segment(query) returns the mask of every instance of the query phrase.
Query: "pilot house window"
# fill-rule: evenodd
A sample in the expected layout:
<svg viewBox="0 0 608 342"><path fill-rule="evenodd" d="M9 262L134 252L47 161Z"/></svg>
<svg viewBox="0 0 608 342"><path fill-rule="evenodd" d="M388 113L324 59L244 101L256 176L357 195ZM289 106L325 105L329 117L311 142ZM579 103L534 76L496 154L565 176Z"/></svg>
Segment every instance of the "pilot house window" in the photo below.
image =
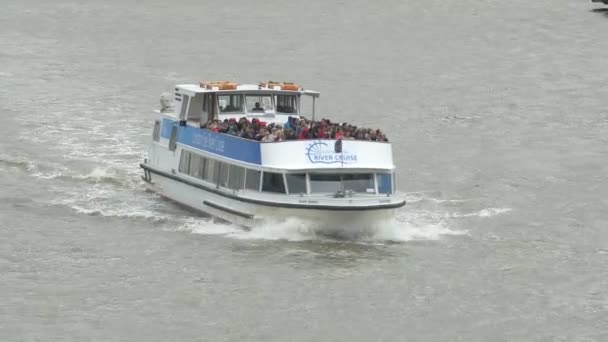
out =
<svg viewBox="0 0 608 342"><path fill-rule="evenodd" d="M272 99L270 95L258 95L254 96L248 95L250 96L246 96L246 101L247 111L250 113L264 113L267 111L272 111L273 107L272 106Z"/></svg>
<svg viewBox="0 0 608 342"><path fill-rule="evenodd" d="M183 95L183 99L181 103L180 112L179 116L180 120L185 120L188 109L189 103L189 96L187 95Z"/></svg>
<svg viewBox="0 0 608 342"><path fill-rule="evenodd" d="M292 95L277 95L276 98L276 109L277 113L292 114L297 112L296 109L296 96Z"/></svg>
<svg viewBox="0 0 608 342"><path fill-rule="evenodd" d="M243 106L243 95L222 95L218 97L219 107L221 113L244 113Z"/></svg>

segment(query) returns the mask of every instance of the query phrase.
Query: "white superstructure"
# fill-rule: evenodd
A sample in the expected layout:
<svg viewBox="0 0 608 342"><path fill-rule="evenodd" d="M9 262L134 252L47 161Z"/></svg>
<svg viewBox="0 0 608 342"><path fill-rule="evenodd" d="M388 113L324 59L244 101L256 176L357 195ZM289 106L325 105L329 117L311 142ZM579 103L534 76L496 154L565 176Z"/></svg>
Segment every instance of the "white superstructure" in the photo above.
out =
<svg viewBox="0 0 608 342"><path fill-rule="evenodd" d="M146 160L141 164L147 188L181 204L243 226L252 227L261 222L274 221L292 217L308 220L318 227L337 228L361 227L373 222L391 217L395 209L405 204L404 199L395 196L394 168L390 143L373 141L320 139L316 140L290 140L266 143L214 131L204 128L208 120L240 119L244 117L250 120L256 119L269 123L286 123L289 117L301 117L301 96L311 96L313 100L319 97L318 92L304 90L295 84L266 82L255 85L241 85L229 82L209 82L196 85L179 85L175 87L175 105L173 111L167 112L166 97L163 103L164 111L160 111L154 125L153 137Z"/></svg>

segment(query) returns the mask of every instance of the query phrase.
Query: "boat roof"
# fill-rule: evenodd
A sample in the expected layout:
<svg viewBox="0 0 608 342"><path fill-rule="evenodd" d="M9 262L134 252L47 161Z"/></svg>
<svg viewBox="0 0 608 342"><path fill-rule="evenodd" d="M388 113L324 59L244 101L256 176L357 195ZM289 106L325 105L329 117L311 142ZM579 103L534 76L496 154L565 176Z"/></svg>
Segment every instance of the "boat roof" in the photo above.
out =
<svg viewBox="0 0 608 342"><path fill-rule="evenodd" d="M188 93L192 95L203 93L270 93L301 94L311 96L316 98L320 96L320 92L312 90L303 89L303 88L293 83L281 82L261 82L257 84L240 84L232 82L224 81L207 82L203 81L198 84L182 84L176 85L176 91L180 91Z"/></svg>

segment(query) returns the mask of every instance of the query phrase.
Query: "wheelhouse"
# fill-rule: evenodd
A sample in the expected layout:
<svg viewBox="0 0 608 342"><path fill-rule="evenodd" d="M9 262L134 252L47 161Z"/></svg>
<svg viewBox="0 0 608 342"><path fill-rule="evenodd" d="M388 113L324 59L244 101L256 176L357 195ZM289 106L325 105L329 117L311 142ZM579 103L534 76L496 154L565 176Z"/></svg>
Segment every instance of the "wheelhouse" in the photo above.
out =
<svg viewBox="0 0 608 342"><path fill-rule="evenodd" d="M265 82L257 85L245 84L241 85L226 81L217 82L202 82L198 85L179 85L175 87L175 98L176 106L175 111L182 125L186 123L203 125L209 120L237 119L243 117L250 119L256 118L268 122L285 123L289 116L303 116L302 103L302 95L310 96L312 100L312 115L314 119L316 99L320 96L318 92L306 90L293 83Z"/></svg>

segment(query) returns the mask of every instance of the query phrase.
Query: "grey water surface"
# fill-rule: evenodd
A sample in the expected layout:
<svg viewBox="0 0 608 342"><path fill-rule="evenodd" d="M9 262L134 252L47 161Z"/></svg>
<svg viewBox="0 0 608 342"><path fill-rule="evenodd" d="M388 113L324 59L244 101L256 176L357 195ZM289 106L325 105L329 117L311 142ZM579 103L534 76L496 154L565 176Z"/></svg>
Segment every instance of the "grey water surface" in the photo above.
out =
<svg viewBox="0 0 608 342"><path fill-rule="evenodd" d="M2 0L0 8L0 341L608 341L608 12L588 1L545 0L527 1L307 1ZM217 79L250 82L266 80L294 81L322 93L319 114L335 120L384 129L393 144L398 186L409 201L393 223L366 237L337 240L311 234L299 221L247 231L197 215L144 191L138 167L152 133L151 111L159 107L159 95L177 84Z"/></svg>

